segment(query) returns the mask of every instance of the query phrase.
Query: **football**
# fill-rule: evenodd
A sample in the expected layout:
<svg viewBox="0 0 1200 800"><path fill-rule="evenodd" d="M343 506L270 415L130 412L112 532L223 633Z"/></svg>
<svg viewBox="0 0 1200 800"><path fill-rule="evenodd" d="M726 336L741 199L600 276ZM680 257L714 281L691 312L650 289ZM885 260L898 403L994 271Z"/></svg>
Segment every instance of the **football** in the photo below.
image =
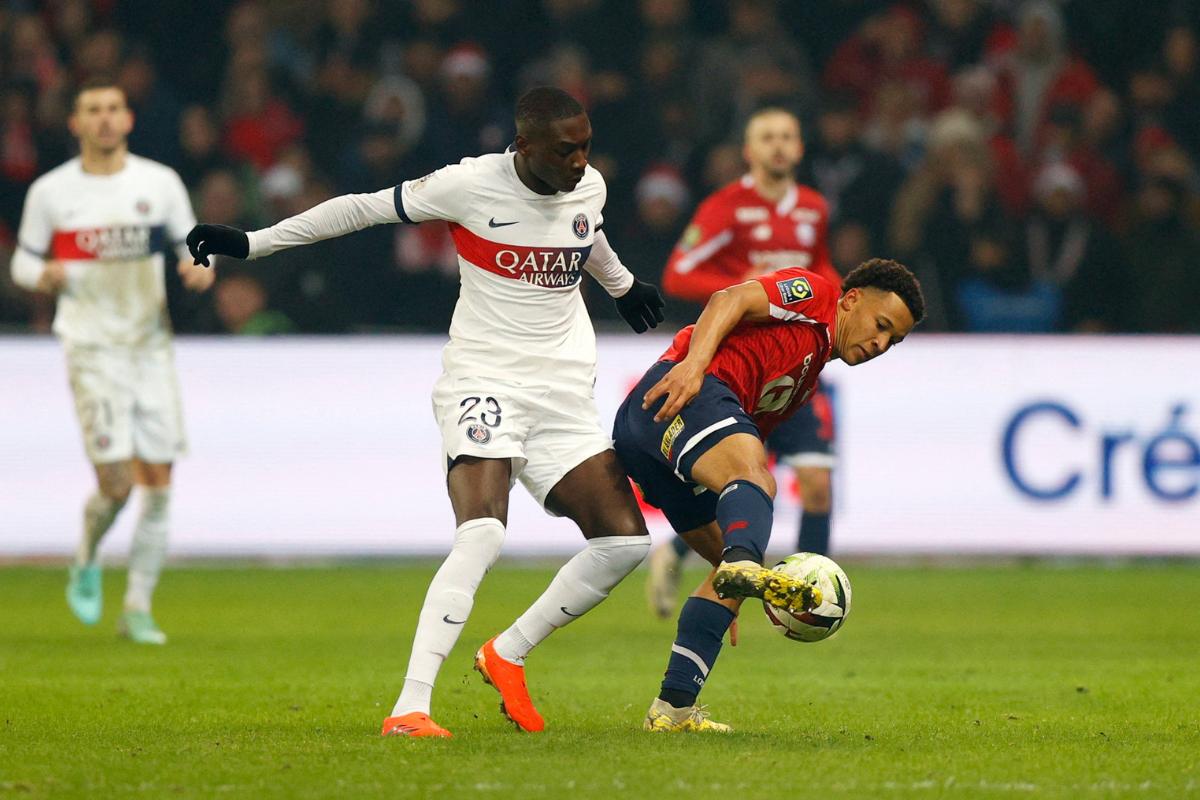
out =
<svg viewBox="0 0 1200 800"><path fill-rule="evenodd" d="M814 642L830 638L841 628L850 612L852 593L848 577L838 564L828 557L812 553L797 553L787 557L775 565L774 569L815 584L822 592L823 600L821 605L809 612L792 613L764 604L763 608L768 618L777 631L793 641Z"/></svg>

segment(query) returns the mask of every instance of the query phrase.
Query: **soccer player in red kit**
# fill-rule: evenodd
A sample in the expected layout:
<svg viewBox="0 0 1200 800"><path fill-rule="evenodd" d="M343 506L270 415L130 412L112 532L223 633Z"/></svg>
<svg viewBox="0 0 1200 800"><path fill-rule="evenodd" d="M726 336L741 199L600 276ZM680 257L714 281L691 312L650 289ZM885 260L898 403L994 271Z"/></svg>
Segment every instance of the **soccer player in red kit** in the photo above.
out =
<svg viewBox="0 0 1200 800"><path fill-rule="evenodd" d="M661 509L676 532L715 567L683 606L661 691L649 710L644 728L659 732L728 731L729 726L711 721L695 703L743 597L755 596L779 608L809 608L821 603L818 589L761 566L771 530L775 486L763 441L811 398L824 363L835 357L852 366L874 359L904 339L925 313L919 282L907 268L894 261L873 258L852 271L839 287L820 275L798 268L783 269L714 293L695 325L680 330L668 350L633 389L617 413L613 434L618 458L650 504Z"/></svg>
<svg viewBox="0 0 1200 800"><path fill-rule="evenodd" d="M743 154L749 170L746 175L709 196L700 206L667 263L662 284L665 293L703 305L714 292L771 271L787 267L800 267L819 274L836 286L842 279L831 263L828 247L828 207L820 192L797 183L794 173L804 153L799 119L789 111L772 107L753 113L745 128ZM793 468L800 494L803 510L797 550L824 554L829 551L834 424L830 395L818 388L809 402L774 431L767 444L778 460ZM652 551L647 587L649 603L657 615L665 619L674 613L678 596L681 560L688 548L679 538Z"/></svg>

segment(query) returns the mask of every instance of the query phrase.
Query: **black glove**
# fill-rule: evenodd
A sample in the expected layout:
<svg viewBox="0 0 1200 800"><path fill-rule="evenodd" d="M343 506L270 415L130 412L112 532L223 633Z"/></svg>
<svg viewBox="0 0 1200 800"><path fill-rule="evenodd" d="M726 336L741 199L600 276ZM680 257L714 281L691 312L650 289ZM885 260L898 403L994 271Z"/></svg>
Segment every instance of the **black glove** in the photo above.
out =
<svg viewBox="0 0 1200 800"><path fill-rule="evenodd" d="M186 243L196 265L210 266L208 255L226 255L245 260L249 252L249 241L246 233L236 228L224 225L210 224L198 224L192 228L186 238Z"/></svg>
<svg viewBox="0 0 1200 800"><path fill-rule="evenodd" d="M617 309L622 317L636 333L643 333L649 328L656 328L664 319L663 309L665 304L658 290L654 285L636 279L626 293L614 299Z"/></svg>

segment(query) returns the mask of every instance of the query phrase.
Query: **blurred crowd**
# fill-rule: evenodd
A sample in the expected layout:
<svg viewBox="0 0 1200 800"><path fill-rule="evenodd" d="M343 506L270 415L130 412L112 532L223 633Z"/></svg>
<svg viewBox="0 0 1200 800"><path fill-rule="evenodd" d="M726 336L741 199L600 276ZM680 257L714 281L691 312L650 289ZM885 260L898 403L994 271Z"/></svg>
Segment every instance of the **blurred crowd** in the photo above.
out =
<svg viewBox="0 0 1200 800"><path fill-rule="evenodd" d="M0 321L5 330L48 330L53 302L13 288L7 269L26 188L35 177L74 155L66 123L72 87L94 73L116 76L137 116L130 150L171 165L183 176L200 220L257 229L341 193L381 189L469 155L503 150L513 138L513 101L530 85L556 84L584 101L596 129L592 161L610 183L605 229L623 259L640 277L657 282L670 251L700 199L743 173L739 139L745 117L764 104L793 109L803 121L806 151L799 178L824 193L831 207L831 253L843 272L873 254L901 259L918 271L930 300L930 329L990 332L1089 331L1200 332L1200 54L1197 0L911 0L224 0L9 0L0 10ZM248 264L226 261L209 296L188 298L169 286L176 329L186 332L276 333L446 329L458 288L453 246L444 225L384 226ZM589 303L600 320L617 318L601 289L585 283ZM698 309L674 305L674 322L691 321Z"/></svg>

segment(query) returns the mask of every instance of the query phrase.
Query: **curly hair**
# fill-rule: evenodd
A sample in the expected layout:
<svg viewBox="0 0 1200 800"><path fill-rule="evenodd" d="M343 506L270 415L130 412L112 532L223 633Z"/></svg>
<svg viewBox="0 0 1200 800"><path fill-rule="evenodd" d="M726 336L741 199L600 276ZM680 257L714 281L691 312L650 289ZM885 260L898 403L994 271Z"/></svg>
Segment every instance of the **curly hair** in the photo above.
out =
<svg viewBox="0 0 1200 800"><path fill-rule="evenodd" d="M925 302L918 279L908 268L895 260L875 258L867 261L852 270L843 280L842 289L843 294L851 289L868 287L895 293L905 304L912 315L915 324L921 321L925 313Z"/></svg>

